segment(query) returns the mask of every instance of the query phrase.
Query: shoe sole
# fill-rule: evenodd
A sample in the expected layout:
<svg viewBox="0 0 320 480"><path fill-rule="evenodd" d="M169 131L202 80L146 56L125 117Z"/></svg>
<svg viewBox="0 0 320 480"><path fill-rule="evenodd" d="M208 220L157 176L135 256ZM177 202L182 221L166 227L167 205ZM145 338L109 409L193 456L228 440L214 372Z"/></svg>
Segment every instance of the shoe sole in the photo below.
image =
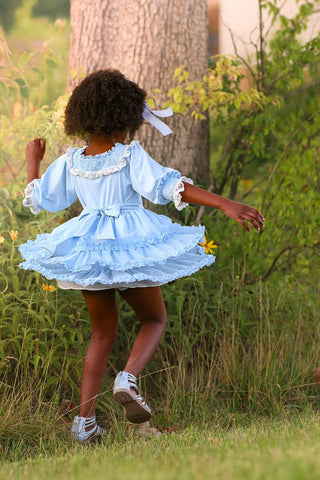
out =
<svg viewBox="0 0 320 480"><path fill-rule="evenodd" d="M99 443L102 441L102 437L101 434L99 434L92 436L82 440L72 436L72 439L76 441L79 444L83 445L88 444L92 444Z"/></svg>
<svg viewBox="0 0 320 480"><path fill-rule="evenodd" d="M118 403L124 407L127 420L133 423L137 423L137 424L145 422L149 420L151 416L151 412L148 411L131 396L126 389L118 389L113 395L115 399Z"/></svg>

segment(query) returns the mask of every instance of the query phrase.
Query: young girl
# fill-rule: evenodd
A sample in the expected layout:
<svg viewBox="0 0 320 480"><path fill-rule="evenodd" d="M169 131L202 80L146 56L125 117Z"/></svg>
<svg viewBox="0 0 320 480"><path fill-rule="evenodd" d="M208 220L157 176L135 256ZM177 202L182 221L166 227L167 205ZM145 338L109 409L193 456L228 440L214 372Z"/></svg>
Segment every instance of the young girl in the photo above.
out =
<svg viewBox="0 0 320 480"><path fill-rule="evenodd" d="M137 141L125 142L127 137L132 137L145 118L166 135L168 129L145 104L146 93L116 70L102 70L88 75L74 90L65 109L65 130L68 135L83 138L89 143L81 148L70 148L50 166L40 179L39 166L45 152L45 141L36 138L27 145L28 184L24 203L34 214L43 209L54 212L67 208L78 198L83 208L80 215L57 227L49 234L41 234L19 247L25 261L20 268L38 271L48 279L56 279L60 288L81 290L87 305L92 325L92 335L84 360L80 399L80 414L74 418L71 435L80 442L92 441L101 435L102 430L96 423L95 404L109 356L117 336L118 314L116 296L116 289L134 310L140 322L140 329L124 369L115 379L113 394L116 401L124 407L127 419L134 423L146 422L151 416L150 408L138 393L136 379L151 357L159 343L166 324L166 312L161 292L160 285L191 274L214 262L214 256L206 254L203 246L204 226L182 226L172 222L168 217L156 214L144 208L142 202L143 197L157 204L165 204L172 200L179 211L189 203L217 208L250 230L248 223L258 230L263 227L264 218L256 209L224 198L193 186L191 181L173 169L164 167L151 159ZM167 114L159 112L159 117Z"/></svg>

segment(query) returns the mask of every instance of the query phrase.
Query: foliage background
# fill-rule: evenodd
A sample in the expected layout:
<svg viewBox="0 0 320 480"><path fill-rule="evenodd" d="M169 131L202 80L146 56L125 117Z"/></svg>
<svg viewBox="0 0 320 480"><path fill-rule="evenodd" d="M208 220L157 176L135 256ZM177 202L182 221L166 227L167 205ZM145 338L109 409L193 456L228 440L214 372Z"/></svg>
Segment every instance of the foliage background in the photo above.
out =
<svg viewBox="0 0 320 480"><path fill-rule="evenodd" d="M192 206L178 214L172 206L156 207L157 212L167 214L183 224L204 223L208 239L214 239L218 246L215 266L163 288L168 314L168 327L163 341L141 379L141 388L153 408L159 426L177 423L185 425L195 421L210 423L219 415L227 423L238 415L274 415L283 411L318 407L318 397L312 374L319 361L319 269L320 183L319 152L319 37L301 45L299 35L313 13L316 2L301 1L299 13L292 19L283 18L275 2L260 1L274 21L274 30L264 41L267 45L248 66L235 57L211 63L207 76L199 83L191 84L183 67L178 70L167 99L175 109L201 116L205 110L210 109L212 134L211 178L205 188L261 208L266 219L264 232L249 234L217 212ZM3 452L7 456L9 446L23 438L32 446L46 439L53 425L63 425L77 408L82 359L90 334L89 319L80 294L76 292L43 290L45 280L35 273L19 270L19 244L41 232L49 230L74 215L73 209L55 214L41 213L34 217L21 204L26 177L24 150L27 141L35 135L45 137L48 145L46 166L63 152L68 142L61 129L67 67L69 26L67 20L30 17L36 2L27 0L16 11L15 21L6 37L1 34L2 67L0 71L0 158L1 178L0 201L0 311L0 367L1 415L0 436ZM138 326L132 311L120 302L119 338L111 358L99 403L99 416L107 423L116 422L122 414L110 395L110 388L116 371L122 368ZM245 93L241 88L244 72L251 77L253 88Z"/></svg>

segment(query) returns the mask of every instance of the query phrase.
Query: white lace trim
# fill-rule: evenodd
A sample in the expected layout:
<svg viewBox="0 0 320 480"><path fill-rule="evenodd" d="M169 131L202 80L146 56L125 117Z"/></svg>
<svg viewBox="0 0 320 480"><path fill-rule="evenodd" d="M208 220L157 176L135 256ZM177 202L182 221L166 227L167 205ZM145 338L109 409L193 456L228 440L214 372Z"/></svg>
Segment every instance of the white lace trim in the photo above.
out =
<svg viewBox="0 0 320 480"><path fill-rule="evenodd" d="M123 154L119 159L117 164L106 167L97 171L87 171L73 168L71 154L76 149L69 148L66 154L67 160L66 158L68 169L73 175L80 176L84 178L94 179L99 178L105 175L109 175L119 171L126 166L126 158L130 157L131 151L131 147L135 145L139 144L139 141L133 141L128 145L127 145Z"/></svg>
<svg viewBox="0 0 320 480"><path fill-rule="evenodd" d="M57 280L57 284L59 288L64 289L86 290L97 291L108 289L113 289L115 288L121 290L125 290L129 288L148 287L161 286L164 282L154 282L148 279L141 281L136 281L128 283L123 282L110 284L99 284L99 283L91 285L84 286L71 281L67 281Z"/></svg>
<svg viewBox="0 0 320 480"><path fill-rule="evenodd" d="M30 208L30 209L33 214L37 214L41 209L36 205L35 204L32 198L33 191L35 187L35 180L32 180L27 186L24 192L25 193L25 197L23 201L23 205L28 208Z"/></svg>
<svg viewBox="0 0 320 480"><path fill-rule="evenodd" d="M188 183L193 185L193 180L187 177L183 176L179 179L179 180L173 192L173 199L175 206L178 211L180 211L189 205L188 203L182 201L181 191L182 192L185 190L183 181L184 182Z"/></svg>

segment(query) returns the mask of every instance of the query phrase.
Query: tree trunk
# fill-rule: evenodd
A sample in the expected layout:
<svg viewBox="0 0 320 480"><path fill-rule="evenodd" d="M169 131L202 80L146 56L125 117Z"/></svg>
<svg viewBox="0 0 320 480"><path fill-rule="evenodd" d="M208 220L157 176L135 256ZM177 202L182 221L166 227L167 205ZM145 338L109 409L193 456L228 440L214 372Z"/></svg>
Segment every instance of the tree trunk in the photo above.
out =
<svg viewBox="0 0 320 480"><path fill-rule="evenodd" d="M164 103L168 91L173 85L172 77L176 68L181 65L185 65L189 71L191 79L199 79L205 72L207 65L207 0L94 0L71 0L71 34L69 76L69 87L73 87L72 71L82 71L88 73L101 68L116 68L137 83L149 93L154 89L160 89L159 101ZM142 144L154 159L163 164L179 170L185 175L190 174L198 181L207 180L209 169L209 129L207 120L198 122L188 115L184 116L176 114L173 118L165 119L174 132L171 136L164 137L152 126L145 124L137 134Z"/></svg>

